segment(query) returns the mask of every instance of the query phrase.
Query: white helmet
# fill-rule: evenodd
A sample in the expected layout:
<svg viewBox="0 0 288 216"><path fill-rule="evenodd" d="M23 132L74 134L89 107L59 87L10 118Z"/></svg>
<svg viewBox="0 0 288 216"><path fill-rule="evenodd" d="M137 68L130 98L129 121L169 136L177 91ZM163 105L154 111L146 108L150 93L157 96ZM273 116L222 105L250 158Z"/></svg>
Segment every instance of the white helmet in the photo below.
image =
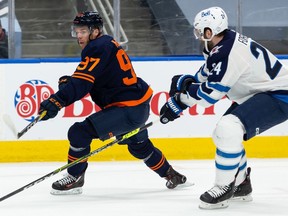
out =
<svg viewBox="0 0 288 216"><path fill-rule="evenodd" d="M194 23L194 34L196 38L197 39L201 39L205 41L210 41L213 37L214 36L222 32L226 29L228 29L228 18L225 12L222 8L218 7L211 7L209 8L201 11L195 16ZM204 36L204 29L207 28L211 29L212 33L212 37L209 39L205 39Z"/></svg>

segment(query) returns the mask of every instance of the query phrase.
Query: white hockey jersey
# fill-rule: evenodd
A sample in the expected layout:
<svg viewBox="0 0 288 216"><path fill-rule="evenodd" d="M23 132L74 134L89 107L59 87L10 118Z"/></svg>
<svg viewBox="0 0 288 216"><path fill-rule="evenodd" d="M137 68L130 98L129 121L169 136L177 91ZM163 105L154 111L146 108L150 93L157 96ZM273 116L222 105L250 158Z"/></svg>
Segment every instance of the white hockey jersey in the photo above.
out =
<svg viewBox="0 0 288 216"><path fill-rule="evenodd" d="M207 107L212 105L225 96L239 104L242 103L254 95L261 92L269 92L282 100L286 101L288 104L288 68L279 62L275 55L265 48L251 39L236 32L228 29L223 39L207 54L204 50L205 63L195 75L195 79L200 83L192 84L189 88L189 96L182 94L181 97L181 101L190 106L197 104Z"/></svg>

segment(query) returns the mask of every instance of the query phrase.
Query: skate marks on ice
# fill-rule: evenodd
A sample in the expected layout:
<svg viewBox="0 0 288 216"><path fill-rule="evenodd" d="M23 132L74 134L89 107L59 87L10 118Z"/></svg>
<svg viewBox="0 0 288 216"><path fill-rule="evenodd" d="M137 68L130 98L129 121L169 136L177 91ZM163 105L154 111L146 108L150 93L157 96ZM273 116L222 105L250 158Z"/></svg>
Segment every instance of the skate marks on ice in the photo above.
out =
<svg viewBox="0 0 288 216"><path fill-rule="evenodd" d="M136 216L148 215L157 216L193 215L200 216L224 216L237 215L241 216L264 215L287 215L288 207L288 159L250 159L248 166L252 166L251 178L253 190L253 202L244 202L231 201L228 208L215 210L202 210L198 208L200 195L212 186L214 177L214 160L170 161L174 168L187 177L187 181L195 183L193 187L178 188L171 190L167 189L165 185L166 181L151 171L142 162L90 162L86 177L82 195L54 196L50 194L51 184L60 178L65 172L56 175L0 203L0 215L10 216L19 215L39 216L39 213L43 216L61 216L67 214L90 214L110 216ZM0 193L1 197L63 165L63 163L0 163Z"/></svg>

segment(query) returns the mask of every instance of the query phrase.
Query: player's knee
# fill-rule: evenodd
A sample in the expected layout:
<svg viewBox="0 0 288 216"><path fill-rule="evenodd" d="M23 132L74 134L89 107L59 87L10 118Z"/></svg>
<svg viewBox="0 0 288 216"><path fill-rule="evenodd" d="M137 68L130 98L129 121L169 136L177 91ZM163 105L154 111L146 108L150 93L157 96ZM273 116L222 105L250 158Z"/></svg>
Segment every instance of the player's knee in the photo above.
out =
<svg viewBox="0 0 288 216"><path fill-rule="evenodd" d="M68 134L68 139L70 143L70 148L74 148L75 150L79 149L83 149L90 145L90 142L91 144L93 138L88 132L85 128L85 124L84 126L83 123L79 122L75 122L69 129Z"/></svg>
<svg viewBox="0 0 288 216"><path fill-rule="evenodd" d="M128 149L131 154L132 155L136 158L140 159L144 159L150 156L154 150L154 146L153 145L149 139L147 139L145 140L140 142L136 142L128 144Z"/></svg>
<svg viewBox="0 0 288 216"><path fill-rule="evenodd" d="M242 146L243 136L245 132L244 127L239 118L234 115L230 114L229 115L223 116L217 124L217 125L213 133L213 140L217 148L224 149L228 147L231 150L235 150L233 149L234 147L236 151L243 147Z"/></svg>

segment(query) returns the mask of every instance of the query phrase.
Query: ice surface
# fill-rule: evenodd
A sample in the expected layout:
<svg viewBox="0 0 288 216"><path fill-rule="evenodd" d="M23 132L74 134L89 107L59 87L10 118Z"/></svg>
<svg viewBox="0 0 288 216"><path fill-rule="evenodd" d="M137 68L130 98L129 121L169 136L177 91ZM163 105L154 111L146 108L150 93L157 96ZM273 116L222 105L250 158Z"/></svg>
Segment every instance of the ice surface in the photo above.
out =
<svg viewBox="0 0 288 216"><path fill-rule="evenodd" d="M169 161L176 170L186 175L189 181L196 183L192 187L170 190L165 188L165 181L146 167L141 161L125 162L91 162L86 173L86 182L81 195L56 196L50 195L50 189L52 182L62 177L65 171L49 178L44 181L5 200L0 203L0 216L17 216L21 215L38 216L90 215L113 216L202 216L220 216L283 215L288 215L288 159L248 159L248 165L252 167L251 177L254 201L246 203L232 202L228 208L217 210L202 210L198 208L199 202L199 196L213 185L214 177L214 160ZM51 172L64 165L64 163L48 163L0 163L0 198L11 192Z"/></svg>

